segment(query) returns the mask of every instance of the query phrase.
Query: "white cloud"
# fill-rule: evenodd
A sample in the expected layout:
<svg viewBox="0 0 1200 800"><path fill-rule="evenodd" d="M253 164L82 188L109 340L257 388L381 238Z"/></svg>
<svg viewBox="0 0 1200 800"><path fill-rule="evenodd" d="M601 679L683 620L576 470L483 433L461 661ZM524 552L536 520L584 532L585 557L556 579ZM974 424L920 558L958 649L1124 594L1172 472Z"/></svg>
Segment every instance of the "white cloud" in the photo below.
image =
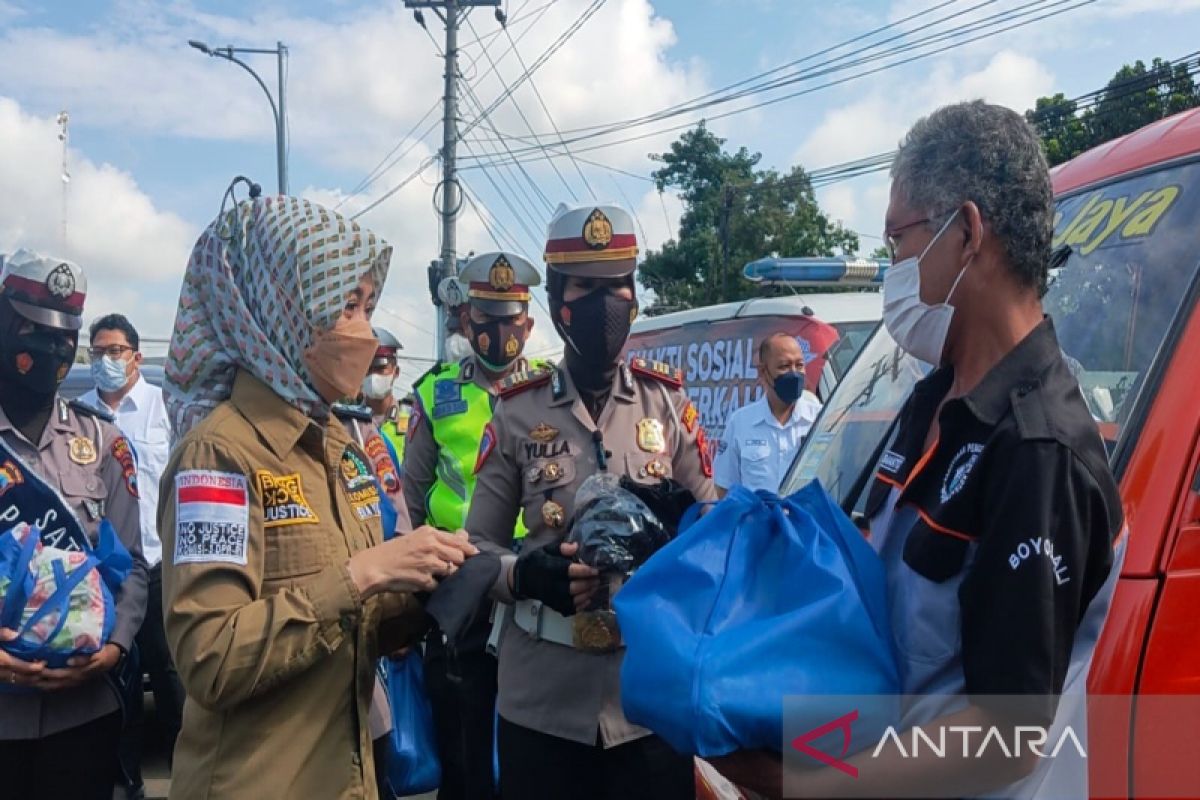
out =
<svg viewBox="0 0 1200 800"><path fill-rule="evenodd" d="M146 0L118 0L107 15L82 34L15 23L0 31L6 66L0 73L0 93L20 98L26 109L45 116L65 106L79 125L120 136L153 137L186 153L188 140L270 143L274 132L262 90L237 66L190 49L187 39L269 48L277 38L289 46L288 103L293 191L332 206L441 99L442 65L428 36L398 2L326 8L319 19L292 14L283 3L252 7L244 18L199 12L189 3L160 4ZM536 87L563 131L654 111L705 91L702 66L669 59L676 33L647 0L610 0L535 76ZM430 168L361 220L395 245L391 277L383 299L396 332L418 355L432 352L433 316L424 269L439 250L439 221L430 204L437 168ZM112 167L94 167L117 199L103 208L83 203L86 167L79 163L71 190L79 241L103 253L107 270L146 271L110 256L120 247L103 234L118 213L132 229L135 219L157 220L160 231L186 224L155 209L129 176ZM498 194L477 170L463 176L491 207L480 210L494 230L502 225L518 238L520 249L537 261L548 210L539 200L527 211L518 199L528 188L516 174L502 178ZM136 263L156 258L161 278L112 301L153 298L157 332L167 333L192 234L170 233L187 246L150 244L140 249ZM525 65L529 65L588 8L589 0L559 0L539 16L509 21ZM504 34L490 39L502 82L464 28L462 70L486 105L523 71ZM434 130L363 194L348 201L342 211L359 211L434 155L440 132L440 107L416 131ZM36 190L14 175L23 214L0 221L0 230L13 230L17 219L37 219L52 244L57 204L53 153L47 151L50 179ZM645 153L668 145L672 133L593 154L606 163L645 170ZM459 253L496 249L489 232L468 205L459 220ZM528 82L515 95L537 132L552 128ZM568 195L544 161L527 167L553 204ZM509 102L494 113L493 123L506 134L525 135L528 129ZM275 92L275 61L273 56L244 56ZM536 306L538 347L557 342L548 319ZM348 176L346 180L305 181L305 163ZM473 16L474 31L484 36L498 29L488 13ZM575 194L587 195L568 161L557 162ZM656 202L638 213L656 230L662 211ZM584 166L602 198L607 173ZM433 13L425 13L430 30L441 39L440 24ZM467 125L476 116L472 105L464 100L461 115ZM499 194L512 200L523 220L515 221ZM477 153L500 151L489 144L475 143ZM473 135L491 137L491 132L478 126ZM53 130L46 138L53 151Z"/></svg>
<svg viewBox="0 0 1200 800"><path fill-rule="evenodd" d="M327 165L366 170L441 97L442 65L433 44L400 3L333 11L324 19L284 16L278 7L238 18L193 12L185 6L130 2L86 36L44 28L12 26L0 38L7 62L0 76L0 93L53 98L90 124L139 133L238 141L270 141L273 127L261 89L241 69L218 58L208 58L185 43L189 39L269 48L277 37L289 47L287 104L292 145ZM672 63L666 54L675 43L674 26L656 14L649 0L616 0L607 4L536 73L534 80L560 129L567 130L653 111L704 91L699 65ZM490 54L498 63L494 72L465 28L462 69L485 106L524 70L503 35L490 40ZM510 23L525 64L530 65L579 17L589 0L560 0L527 27L518 19ZM515 95L538 133L552 130L528 82ZM606 151L603 158L621 164L642 163L654 139ZM505 134L528 135L528 128L508 102L493 114L493 123ZM275 64L273 56L242 56L275 92ZM478 15L470 22L481 36L497 27L489 16ZM471 101L463 100L462 115L467 124L476 116ZM437 39L441 38L439 22L431 12L425 19ZM493 136L481 126L477 136Z"/></svg>
<svg viewBox="0 0 1200 800"><path fill-rule="evenodd" d="M919 118L941 106L958 101L980 98L1024 112L1038 97L1054 92L1054 76L1037 59L1005 49L971 72L963 59L938 60L922 80L898 80L875 86L870 93L829 111L798 148L795 160L811 170L894 150L907 129ZM874 236L881 226L888 199L886 171L821 189L817 195L827 211L853 229ZM873 249L879 242L866 237L860 244L865 253Z"/></svg>
<svg viewBox="0 0 1200 800"><path fill-rule="evenodd" d="M114 311L125 313L148 335L163 336L173 322L179 281L198 230L173 214L159 210L130 175L109 164L98 164L72 149L68 168L72 179L67 186L67 236L65 245L62 236L61 144L55 119L27 115L14 100L0 96L0 148L6 156L0 161L0 251L8 252L23 246L45 253L60 254L79 263L89 280L86 318Z"/></svg>

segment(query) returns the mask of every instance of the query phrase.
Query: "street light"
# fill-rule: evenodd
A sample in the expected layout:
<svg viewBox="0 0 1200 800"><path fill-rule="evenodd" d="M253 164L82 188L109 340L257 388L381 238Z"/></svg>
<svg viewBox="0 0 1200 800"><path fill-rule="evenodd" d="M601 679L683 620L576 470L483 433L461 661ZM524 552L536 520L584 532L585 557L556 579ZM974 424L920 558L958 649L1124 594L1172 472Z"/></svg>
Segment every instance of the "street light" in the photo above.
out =
<svg viewBox="0 0 1200 800"><path fill-rule="evenodd" d="M287 48L279 41L275 49L240 48L229 46L221 48L213 48L203 42L189 39L188 44L193 48L211 57L223 58L241 67L251 75L263 90L270 104L275 124L276 134L278 189L279 194L286 195L288 191L286 136L286 114L284 72L284 63L287 56ZM234 55L235 53L252 54L276 54L278 69L278 82L277 86L278 104L265 83L251 67Z"/></svg>

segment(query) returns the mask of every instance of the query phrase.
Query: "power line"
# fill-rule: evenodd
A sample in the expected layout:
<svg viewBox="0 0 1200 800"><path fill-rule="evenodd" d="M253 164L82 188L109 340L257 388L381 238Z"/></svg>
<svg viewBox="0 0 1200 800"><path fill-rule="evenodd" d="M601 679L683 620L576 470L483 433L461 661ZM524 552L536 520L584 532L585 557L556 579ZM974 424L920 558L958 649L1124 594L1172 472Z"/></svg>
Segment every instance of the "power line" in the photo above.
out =
<svg viewBox="0 0 1200 800"><path fill-rule="evenodd" d="M462 181L464 196L496 246L501 251L507 250L517 253L522 253L522 248L517 240L503 225L495 215L489 214L485 215L474 197L475 191L469 188L465 181ZM500 237L497 233L498 228L507 240L507 244L501 242Z"/></svg>
<svg viewBox="0 0 1200 800"><path fill-rule="evenodd" d="M553 209L553 205L537 183L525 168L524 163L516 159L506 141L501 140L501 145L509 156L509 160L502 164L510 170L515 166L541 202L548 212ZM469 83L460 79L460 83L465 91L464 99L474 104L477 109L481 107L481 103ZM536 203L522 186L521 192L530 200L527 209L531 216L537 215L534 209ZM489 153L503 160L503 156L497 148ZM476 139L476 143L482 148L488 148L488 143ZM460 134L460 140L466 142L467 138Z"/></svg>
<svg viewBox="0 0 1200 800"><path fill-rule="evenodd" d="M410 140L417 128L427 120L430 115L436 111L440 104L440 99L426 113L397 143L380 161L333 209L336 210L353 198L363 193L380 178L411 153L417 146L423 142L436 127L440 121L436 120L400 154L392 157L406 141ZM391 159L387 166L382 166Z"/></svg>
<svg viewBox="0 0 1200 800"><path fill-rule="evenodd" d="M534 72L541 67L603 6L606 0L592 0L591 4L583 11L577 20L564 31L512 85L510 89L494 100L484 111L485 115L490 113L504 101L508 95L532 76ZM481 120L475 120L463 131L464 135L479 124Z"/></svg>
<svg viewBox="0 0 1200 800"><path fill-rule="evenodd" d="M1048 7L1058 9L1042 14L1034 14L1027 11L1017 16L1010 16L1008 20L1019 19L1016 23L942 46L938 48L818 85L731 110L714 116L707 117L707 121L714 121L766 107L912 63L1057 16L1096 2L1096 0L1057 0ZM658 136L693 127L702 118L647 133L577 149L575 153L590 152ZM610 135L632 127L638 127L646 123L636 122L624 127L614 126L609 129L565 138L565 143L574 144ZM542 148L537 145L514 151L520 156L539 152ZM931 43L927 41L906 47L910 50ZM864 61L841 65L838 70L864 63ZM951 34L940 34L939 38L959 36L962 30ZM791 83L806 79L811 76L791 79ZM979 28L965 28L969 32L975 32ZM676 116L686 112L681 111L667 116ZM836 70L826 70L823 74ZM1046 0L1037 0L1039 4Z"/></svg>
<svg viewBox="0 0 1200 800"><path fill-rule="evenodd" d="M476 201L464 183L463 185L464 195L496 245L499 250L509 249L502 245L494 230L492 229ZM549 310L537 292L531 290L530 295L548 317L551 317ZM512 251L525 257L532 264L534 260L525 254L513 238L509 235L510 242L516 246ZM497 226L503 228L497 217L489 212L489 216L496 222Z"/></svg>
<svg viewBox="0 0 1200 800"><path fill-rule="evenodd" d="M1132 77L1116 85L1088 92L1065 101L1075 105L1075 114L1093 110L1108 102L1117 101L1146 91L1162 82L1162 77L1151 73L1141 76ZM814 188L820 187L888 169L898 151L894 150L827 167L808 173ZM1186 76L1191 77L1200 76L1200 60L1195 61L1193 66L1189 65L1189 61L1200 56L1200 50L1162 64L1169 69L1178 66L1187 66ZM1095 113L1087 120L1105 119L1113 115L1125 113L1126 108L1115 108ZM1050 115L1048 111L1039 112L1035 109L1031 113L1033 125ZM1082 122L1084 117L1076 117Z"/></svg>
<svg viewBox="0 0 1200 800"><path fill-rule="evenodd" d="M394 186L374 201L364 208L352 215L350 219L355 220L372 210L376 208L388 199L393 196L421 174L425 169L437 160L431 157L426 159L419 165L415 171L399 183Z"/></svg>
<svg viewBox="0 0 1200 800"><path fill-rule="evenodd" d="M820 51L697 97L649 114L612 123L606 123L571 129L565 133L610 132L628 129L692 111L710 107L715 104L740 97L745 94L727 95L729 90L755 81L817 57L837 50L875 34L898 26L919 17L960 1L948 0L927 9ZM847 58L865 53L882 45L965 15L983 6L997 2L997 0L986 0L978 5L955 13L888 39L869 44L857 50L820 62L808 70L814 70L829 66ZM716 98L715 103L701 103L712 98ZM793 73L793 77L806 74L802 71ZM1046 0L1034 0L1040 4Z"/></svg>
<svg viewBox="0 0 1200 800"><path fill-rule="evenodd" d="M570 151L563 140L563 136L557 125L549 108L531 75L529 83L543 111L555 132L561 145L573 163L580 178L594 201L596 197L595 192L581 168L579 162ZM529 74L529 69L526 65L510 34L505 26L504 30L513 46L513 51L517 58L520 65L525 72ZM535 135L531 125L530 134ZM554 165L553 158L549 162Z"/></svg>
<svg viewBox="0 0 1200 800"><path fill-rule="evenodd" d="M519 225L530 239L530 241L537 241L537 236L529 228L525 220L525 216L516 211L506 193L501 191L495 180L489 171L484 170L483 174L496 192L500 199L508 208L513 215ZM462 139L463 143L469 152L473 152L469 139Z"/></svg>
<svg viewBox="0 0 1200 800"><path fill-rule="evenodd" d="M517 100L516 96L510 92L508 86L499 70L497 63L492 58L485 47L483 53L492 69L493 74L509 96L513 106L532 135L534 128ZM552 168L570 195L575 198L573 190L555 164L551 162ZM474 97L479 108L482 109L482 104L475 95L468 82L464 80L464 85L469 93ZM488 127L499 137L499 132L492 123L488 123ZM503 141L505 149L511 154L507 141ZM483 112L481 119L487 120L490 115ZM473 25L468 21L468 27L475 33ZM554 205L548 203L551 211Z"/></svg>

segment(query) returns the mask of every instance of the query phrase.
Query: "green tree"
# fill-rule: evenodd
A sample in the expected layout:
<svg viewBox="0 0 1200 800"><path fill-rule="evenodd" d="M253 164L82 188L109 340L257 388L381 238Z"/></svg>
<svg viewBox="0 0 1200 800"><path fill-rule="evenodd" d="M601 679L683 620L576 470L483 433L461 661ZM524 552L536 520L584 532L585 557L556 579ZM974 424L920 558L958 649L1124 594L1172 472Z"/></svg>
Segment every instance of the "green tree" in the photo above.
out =
<svg viewBox="0 0 1200 800"><path fill-rule="evenodd" d="M1064 162L1093 147L1136 130L1160 119L1200 105L1200 93L1191 75L1200 65L1200 60L1171 62L1156 57L1149 68L1140 60L1117 71L1086 109L1081 111L1078 104L1061 94L1037 99L1035 108L1025 114L1041 135L1048 161L1053 165Z"/></svg>
<svg viewBox="0 0 1200 800"><path fill-rule="evenodd" d="M656 294L656 302L649 313L702 306L754 297L760 289L740 276L746 262L771 255L820 256L854 253L858 248L858 236L830 219L818 207L810 180L802 168L794 167L786 174L757 168L762 156L743 147L734 152L726 151L724 140L713 135L703 123L675 140L669 152L650 156L661 167L651 174L661 192L669 188L679 191L685 207L680 223L679 238L668 241L660 251L650 251L639 271L641 282Z"/></svg>
<svg viewBox="0 0 1200 800"><path fill-rule="evenodd" d="M1038 98L1034 109L1025 113L1027 118L1041 136L1048 161L1052 166L1067 161L1087 149L1091 140L1089 132L1079 117L1076 102L1065 97L1061 92L1051 97Z"/></svg>

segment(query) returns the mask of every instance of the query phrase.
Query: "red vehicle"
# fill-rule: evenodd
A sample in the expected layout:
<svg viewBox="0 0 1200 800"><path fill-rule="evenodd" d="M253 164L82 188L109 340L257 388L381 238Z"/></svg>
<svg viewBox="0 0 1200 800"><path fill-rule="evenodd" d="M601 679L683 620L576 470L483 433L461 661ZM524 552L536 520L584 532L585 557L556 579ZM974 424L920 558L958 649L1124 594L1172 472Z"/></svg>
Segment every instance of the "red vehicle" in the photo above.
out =
<svg viewBox="0 0 1200 800"><path fill-rule="evenodd" d="M1104 438L1122 494L1129 533L1119 581L1090 672L1089 759L1092 797L1200 797L1200 551L1200 150L1200 109L1161 121L1095 149L1053 170L1056 205L1054 246L1070 246L1070 255L1053 273L1044 308L1054 318L1060 342ZM881 326L834 390L783 487L786 494L817 476L849 513L862 510L868 485L901 402L928 367L902 353Z"/></svg>

